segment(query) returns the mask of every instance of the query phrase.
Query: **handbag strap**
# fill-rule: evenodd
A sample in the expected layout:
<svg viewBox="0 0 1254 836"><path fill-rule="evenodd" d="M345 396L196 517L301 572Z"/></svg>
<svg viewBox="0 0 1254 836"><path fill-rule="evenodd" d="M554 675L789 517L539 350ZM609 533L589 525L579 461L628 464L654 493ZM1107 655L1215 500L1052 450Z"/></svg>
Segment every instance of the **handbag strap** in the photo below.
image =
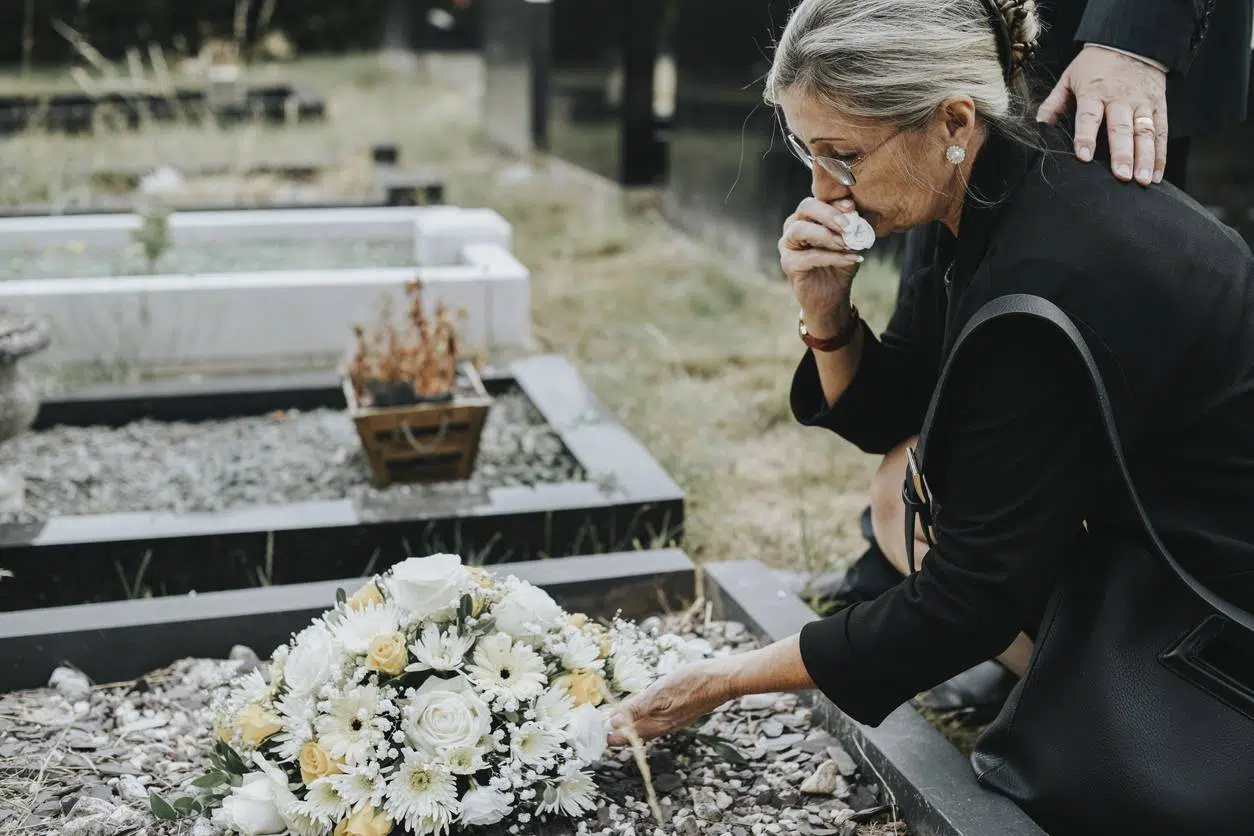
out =
<svg viewBox="0 0 1254 836"><path fill-rule="evenodd" d="M915 453L918 463L922 464L927 441L946 381L961 346L976 330L992 320L1010 315L1029 315L1050 323L1065 335L1075 347L1084 363L1094 388L1103 425L1110 442L1117 465L1139 519L1156 552L1177 577L1201 600L1228 619L1254 633L1254 615L1217 596L1176 561L1158 535L1134 485L1116 424L1112 402L1098 365L1081 333L1068 315L1051 301L1031 294L1011 294L994 299L982 306L965 325L953 345L942 370L927 410ZM906 502L906 548L911 570L914 571L914 540L915 518L920 506L926 506L931 498L924 496L908 496L915 481L908 477L903 492Z"/></svg>

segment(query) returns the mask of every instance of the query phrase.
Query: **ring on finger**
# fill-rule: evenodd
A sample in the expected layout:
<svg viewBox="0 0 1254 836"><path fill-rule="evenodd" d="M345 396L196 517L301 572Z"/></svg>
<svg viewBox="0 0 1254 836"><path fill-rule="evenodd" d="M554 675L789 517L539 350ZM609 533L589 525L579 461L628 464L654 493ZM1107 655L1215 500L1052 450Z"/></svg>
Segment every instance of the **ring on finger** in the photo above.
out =
<svg viewBox="0 0 1254 836"><path fill-rule="evenodd" d="M1153 130L1155 127L1155 121L1152 116L1144 115L1137 115L1134 120L1134 125L1139 126L1145 124L1149 130Z"/></svg>

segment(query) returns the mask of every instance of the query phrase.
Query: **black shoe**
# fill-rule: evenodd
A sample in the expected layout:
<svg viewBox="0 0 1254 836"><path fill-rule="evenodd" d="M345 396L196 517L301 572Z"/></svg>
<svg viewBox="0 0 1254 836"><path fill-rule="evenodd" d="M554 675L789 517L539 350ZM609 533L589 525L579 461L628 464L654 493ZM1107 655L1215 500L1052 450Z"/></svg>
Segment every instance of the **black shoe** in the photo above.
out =
<svg viewBox="0 0 1254 836"><path fill-rule="evenodd" d="M914 701L919 707L938 712L963 712L968 723L979 725L989 723L1000 711L1018 680L1016 676L998 662L990 660L977 665L918 696Z"/></svg>
<svg viewBox="0 0 1254 836"><path fill-rule="evenodd" d="M830 614L855 603L873 600L900 583L902 576L886 557L877 545L871 521L870 509L866 508L862 514L861 521L862 534L868 543L868 548L846 572L839 584L825 589L814 589L814 609L824 614Z"/></svg>

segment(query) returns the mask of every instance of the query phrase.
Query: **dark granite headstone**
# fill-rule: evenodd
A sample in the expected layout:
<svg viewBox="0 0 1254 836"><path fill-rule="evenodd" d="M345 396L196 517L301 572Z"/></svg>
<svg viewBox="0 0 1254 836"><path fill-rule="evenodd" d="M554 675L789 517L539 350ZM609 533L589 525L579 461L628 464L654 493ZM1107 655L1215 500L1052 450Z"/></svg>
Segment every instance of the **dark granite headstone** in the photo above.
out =
<svg viewBox="0 0 1254 836"><path fill-rule="evenodd" d="M483 50L485 69L484 124L489 140L519 155L548 148L548 107L552 0L483 0Z"/></svg>
<svg viewBox="0 0 1254 836"><path fill-rule="evenodd" d="M658 60L668 50L667 11L679 6L679 0L552 0L552 47L553 67L550 86L549 147L555 155L628 186L659 184L665 174L666 161L663 134L669 108L654 101L654 79L667 64Z"/></svg>
<svg viewBox="0 0 1254 836"><path fill-rule="evenodd" d="M772 44L785 23L791 3L785 0L682 0L674 32L678 81L676 110L669 136L670 175L666 197L666 212L673 222L749 264L778 271L776 245L784 220L810 191L810 173L784 146L775 111L762 101L763 80L770 66Z"/></svg>

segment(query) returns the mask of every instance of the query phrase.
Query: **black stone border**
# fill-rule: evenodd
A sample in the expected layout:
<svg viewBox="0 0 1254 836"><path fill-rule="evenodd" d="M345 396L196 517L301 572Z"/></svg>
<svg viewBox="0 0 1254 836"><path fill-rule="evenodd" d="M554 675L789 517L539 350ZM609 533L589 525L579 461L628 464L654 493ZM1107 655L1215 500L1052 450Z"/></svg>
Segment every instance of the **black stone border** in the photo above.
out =
<svg viewBox="0 0 1254 836"><path fill-rule="evenodd" d="M1046 836L1043 830L1010 800L978 786L971 763L910 705L901 706L877 727L868 727L853 720L816 692L811 692L811 704L826 726L852 747L850 754L860 759L888 787L901 817L909 824L913 836ZM793 635L805 624L819 617L796 596L788 592L768 568L754 560L704 564L705 593L714 603L714 615L719 619L742 621L764 641L773 641Z"/></svg>
<svg viewBox="0 0 1254 836"><path fill-rule="evenodd" d="M377 572L413 554L447 550L491 563L617 551L678 543L684 519L683 493L647 450L599 403L564 357L549 355L523 359L485 380L491 390L519 385L585 470L587 480L495 489L423 499L330 500L192 514L147 512L55 517L37 526L0 525L0 564L16 576L0 581L0 612L123 599L146 587L156 596L241 588L264 583L294 584ZM35 426L94 423L118 426L143 417L171 420L215 419L292 408L343 407L343 393L335 374L233 380L227 385L170 381L87 391L45 404Z"/></svg>
<svg viewBox="0 0 1254 836"><path fill-rule="evenodd" d="M98 682L129 681L186 656L224 658L234 644L247 645L264 656L333 604L337 586L351 592L361 580L347 580L0 614L0 692L44 686L53 668L63 661L75 665ZM612 554L512 564L503 569L548 590L568 610L606 616L621 610L624 616L637 619L666 607L678 610L699 593L711 601L714 618L740 621L764 642L786 638L817 616L794 595L785 591L772 572L755 560L705 564L699 572L683 552L673 549ZM885 785L913 836L1041 836L1045 833L1012 802L980 787L967 760L912 708L904 705L874 729L855 723L815 692L811 697L818 716Z"/></svg>

